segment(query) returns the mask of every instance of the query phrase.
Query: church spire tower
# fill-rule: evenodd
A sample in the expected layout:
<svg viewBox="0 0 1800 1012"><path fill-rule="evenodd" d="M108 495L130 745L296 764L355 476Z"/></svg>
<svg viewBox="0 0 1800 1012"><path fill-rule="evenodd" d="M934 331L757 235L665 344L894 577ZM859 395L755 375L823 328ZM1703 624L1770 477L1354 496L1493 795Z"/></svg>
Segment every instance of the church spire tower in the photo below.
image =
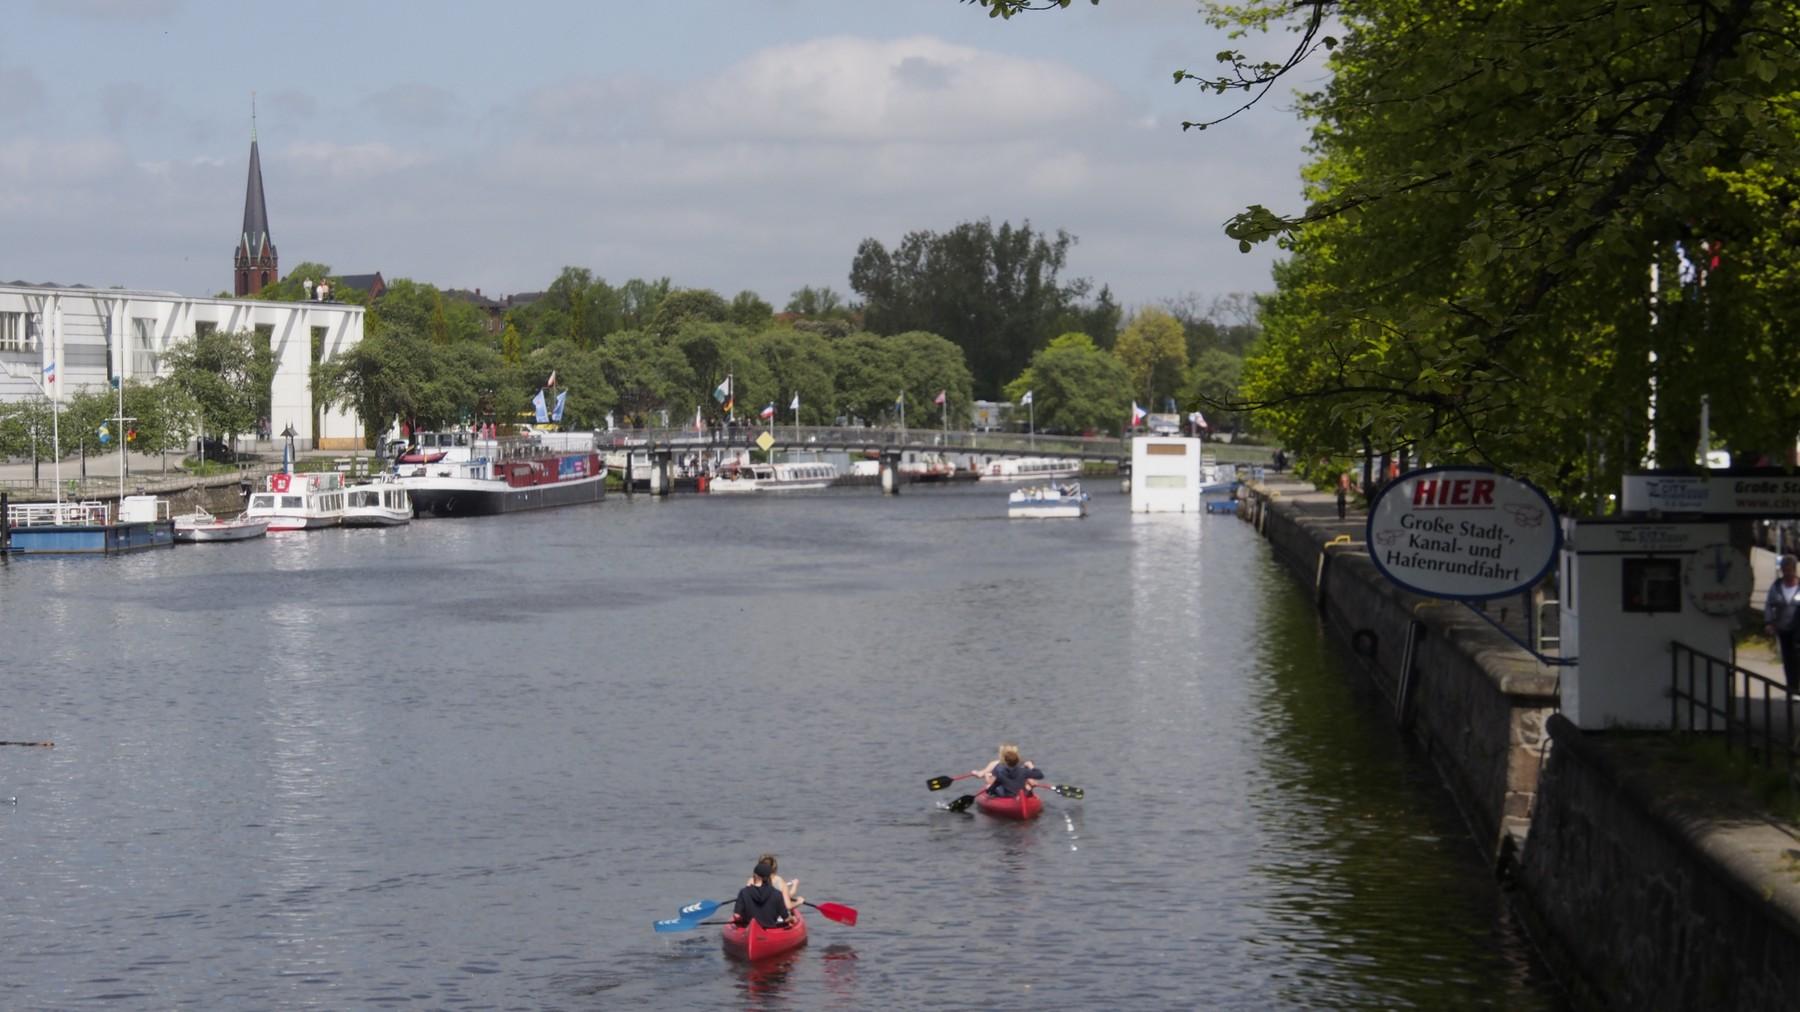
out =
<svg viewBox="0 0 1800 1012"><path fill-rule="evenodd" d="M242 231L234 255L234 292L238 296L254 295L279 279L277 251L270 238L255 123L254 92L252 98L252 131L247 184Z"/></svg>

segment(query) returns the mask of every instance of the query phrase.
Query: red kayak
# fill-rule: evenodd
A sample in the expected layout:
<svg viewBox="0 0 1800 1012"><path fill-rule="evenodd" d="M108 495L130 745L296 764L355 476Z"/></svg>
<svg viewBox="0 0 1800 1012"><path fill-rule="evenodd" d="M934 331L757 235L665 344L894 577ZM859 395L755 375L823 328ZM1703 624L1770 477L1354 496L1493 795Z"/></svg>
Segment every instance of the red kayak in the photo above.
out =
<svg viewBox="0 0 1800 1012"><path fill-rule="evenodd" d="M790 914L788 927L769 929L752 920L746 928L727 923L722 929L723 946L728 953L754 961L789 951L805 943L808 934L804 920L797 911Z"/></svg>
<svg viewBox="0 0 1800 1012"><path fill-rule="evenodd" d="M985 792L976 794L976 806L980 811L995 817L1019 820L1026 820L1037 817L1043 810L1043 802L1033 793L1029 792L1010 797L991 797Z"/></svg>

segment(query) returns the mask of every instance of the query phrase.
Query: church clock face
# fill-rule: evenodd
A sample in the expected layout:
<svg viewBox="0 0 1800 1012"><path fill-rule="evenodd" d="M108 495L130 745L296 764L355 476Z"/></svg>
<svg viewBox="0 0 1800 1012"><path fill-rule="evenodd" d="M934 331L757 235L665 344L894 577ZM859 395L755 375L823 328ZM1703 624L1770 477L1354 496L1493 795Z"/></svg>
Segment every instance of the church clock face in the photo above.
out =
<svg viewBox="0 0 1800 1012"><path fill-rule="evenodd" d="M1748 559L1728 544L1717 543L1701 546L1687 558L1683 570L1683 583L1688 597L1695 607L1704 614L1722 616L1734 615L1748 606L1753 590L1753 577Z"/></svg>

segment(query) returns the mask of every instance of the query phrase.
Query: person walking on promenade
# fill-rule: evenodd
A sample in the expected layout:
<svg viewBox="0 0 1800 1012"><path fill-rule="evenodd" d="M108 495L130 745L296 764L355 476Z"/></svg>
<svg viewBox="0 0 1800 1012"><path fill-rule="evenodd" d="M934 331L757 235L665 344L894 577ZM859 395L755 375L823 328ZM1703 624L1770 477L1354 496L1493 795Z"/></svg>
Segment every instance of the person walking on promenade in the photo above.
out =
<svg viewBox="0 0 1800 1012"><path fill-rule="evenodd" d="M1800 560L1791 554L1784 554L1780 560L1778 577L1771 586L1764 602L1765 631L1777 640L1788 692L1792 694L1800 689Z"/></svg>
<svg viewBox="0 0 1800 1012"><path fill-rule="evenodd" d="M1342 521L1346 519L1348 499L1351 479L1348 471L1341 471L1338 479L1336 493L1336 503L1338 520Z"/></svg>

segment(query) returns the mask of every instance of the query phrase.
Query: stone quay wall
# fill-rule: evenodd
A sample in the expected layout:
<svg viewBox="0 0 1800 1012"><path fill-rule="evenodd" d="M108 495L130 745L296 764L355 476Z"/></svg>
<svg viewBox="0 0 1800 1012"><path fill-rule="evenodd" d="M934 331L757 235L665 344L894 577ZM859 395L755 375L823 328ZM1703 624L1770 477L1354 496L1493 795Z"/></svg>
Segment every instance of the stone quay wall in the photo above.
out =
<svg viewBox="0 0 1800 1012"><path fill-rule="evenodd" d="M1363 547L1363 517L1337 520L1334 499L1297 484L1253 483L1239 513L1265 536L1282 562L1312 594L1326 628L1347 646L1356 666L1386 694L1402 727L1424 748L1450 787L1476 835L1498 862L1516 850L1527 832L1545 746L1544 724L1557 705L1557 675L1461 604L1413 595L1396 587L1379 572Z"/></svg>
<svg viewBox="0 0 1800 1012"><path fill-rule="evenodd" d="M1428 751L1480 841L1491 843L1497 871L1512 885L1512 904L1576 1006L1598 1008L1800 1010L1800 833L1753 813L1725 816L1683 804L1633 764L1629 737L1585 734L1557 712L1557 674L1461 604L1406 594L1383 577L1366 554L1362 515L1336 519L1335 498L1298 484L1252 483L1238 513L1267 537L1277 557L1313 595L1327 631L1343 642L1356 665L1395 703L1399 724Z"/></svg>
<svg viewBox="0 0 1800 1012"><path fill-rule="evenodd" d="M1644 774L1619 761L1619 752L1557 715L1547 723L1553 745L1542 776L1529 847L1517 869L1515 898L1534 934L1553 936L1559 944L1548 952L1555 973L1587 1004L1636 1009L1792 1010L1800 1007L1800 845L1789 831L1751 815L1741 820L1697 816L1660 796Z"/></svg>

